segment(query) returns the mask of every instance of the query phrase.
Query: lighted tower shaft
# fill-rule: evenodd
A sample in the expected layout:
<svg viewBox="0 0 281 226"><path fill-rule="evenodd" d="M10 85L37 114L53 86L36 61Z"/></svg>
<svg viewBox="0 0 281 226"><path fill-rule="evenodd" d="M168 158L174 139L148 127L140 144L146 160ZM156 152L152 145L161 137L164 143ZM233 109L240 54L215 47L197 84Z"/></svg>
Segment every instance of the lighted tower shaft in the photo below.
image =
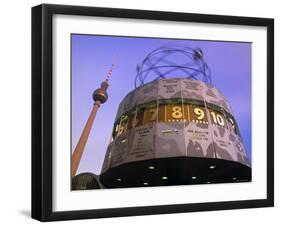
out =
<svg viewBox="0 0 281 226"><path fill-rule="evenodd" d="M94 104L92 110L84 128L81 135L76 147L72 155L71 174L72 177L75 176L79 166L80 161L82 157L87 141L94 121L98 110L101 104L105 103L106 102L108 98L107 89L109 85L108 83L109 79L111 76L114 65L115 64L113 64L108 72L108 73L105 80L101 83L101 87L94 91L93 96Z"/></svg>

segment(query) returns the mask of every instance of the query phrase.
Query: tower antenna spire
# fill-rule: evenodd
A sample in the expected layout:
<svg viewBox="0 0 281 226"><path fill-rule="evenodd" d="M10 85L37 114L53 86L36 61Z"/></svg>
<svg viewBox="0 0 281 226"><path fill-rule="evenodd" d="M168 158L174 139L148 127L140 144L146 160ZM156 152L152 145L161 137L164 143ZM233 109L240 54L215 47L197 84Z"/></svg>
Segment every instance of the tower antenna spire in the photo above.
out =
<svg viewBox="0 0 281 226"><path fill-rule="evenodd" d="M112 75L113 70L115 66L115 63L112 63L112 64L108 71L105 81L108 82Z"/></svg>
<svg viewBox="0 0 281 226"><path fill-rule="evenodd" d="M76 175L79 165L81 159L88 139L95 118L98 110L101 105L102 104L106 102L108 98L107 89L109 85L109 83L108 82L112 75L113 67L114 69L115 64L113 63L109 69L105 79L101 84L100 88L96 89L93 94L92 96L94 101L94 104L91 112L83 130L79 140L74 151L72 155L71 174L72 178Z"/></svg>

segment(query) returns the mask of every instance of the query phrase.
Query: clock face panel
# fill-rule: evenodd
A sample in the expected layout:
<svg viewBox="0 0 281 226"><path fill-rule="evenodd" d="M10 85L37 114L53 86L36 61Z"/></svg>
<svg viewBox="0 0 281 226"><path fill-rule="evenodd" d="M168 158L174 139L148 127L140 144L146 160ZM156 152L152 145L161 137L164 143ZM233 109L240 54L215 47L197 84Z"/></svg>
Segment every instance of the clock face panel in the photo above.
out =
<svg viewBox="0 0 281 226"><path fill-rule="evenodd" d="M239 134L237 125L233 117L222 108L220 110L214 109L210 106L203 106L201 102L192 101L189 104L187 100L179 102L179 99L171 100L171 99L165 102L163 101L156 101L146 104L147 105L136 106L135 110L125 113L116 121L113 132L113 138L117 137L122 134L127 132L129 129L147 125L155 123L163 123L190 122L198 124L212 125L218 127L223 128L236 133Z"/></svg>
<svg viewBox="0 0 281 226"><path fill-rule="evenodd" d="M208 117L207 113L206 108L205 106L195 105L187 105L185 106L189 109L188 110L187 112L189 113L190 121L202 124L209 124Z"/></svg>

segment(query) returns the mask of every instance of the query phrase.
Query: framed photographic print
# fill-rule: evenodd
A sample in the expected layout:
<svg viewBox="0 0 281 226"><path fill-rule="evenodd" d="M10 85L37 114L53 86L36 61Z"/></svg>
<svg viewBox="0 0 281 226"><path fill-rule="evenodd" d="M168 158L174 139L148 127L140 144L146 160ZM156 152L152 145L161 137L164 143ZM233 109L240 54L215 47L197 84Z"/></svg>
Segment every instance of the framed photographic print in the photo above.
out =
<svg viewBox="0 0 281 226"><path fill-rule="evenodd" d="M32 8L32 217L41 221L47 221L202 211L245 208L268 207L274 205L274 70L274 19L152 11L43 4Z"/></svg>

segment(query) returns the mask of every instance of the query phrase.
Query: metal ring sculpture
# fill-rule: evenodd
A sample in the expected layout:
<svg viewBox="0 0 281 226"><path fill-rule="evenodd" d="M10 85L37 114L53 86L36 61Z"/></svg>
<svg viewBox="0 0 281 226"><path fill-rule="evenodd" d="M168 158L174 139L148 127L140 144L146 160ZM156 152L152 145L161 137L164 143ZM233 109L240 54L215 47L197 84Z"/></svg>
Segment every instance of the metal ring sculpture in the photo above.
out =
<svg viewBox="0 0 281 226"><path fill-rule="evenodd" d="M165 46L166 47L161 47L154 50L147 55L141 64L137 65L137 73L135 79L135 87L141 86L147 82L165 78L172 74L176 71L181 71L183 78L188 78L196 80L200 80L206 83L212 84L211 75L210 69L204 59L203 55L203 51L199 48L194 49L189 47L183 46L175 46L171 47ZM181 63L174 62L173 58L175 54L183 55L182 56L185 62Z"/></svg>

